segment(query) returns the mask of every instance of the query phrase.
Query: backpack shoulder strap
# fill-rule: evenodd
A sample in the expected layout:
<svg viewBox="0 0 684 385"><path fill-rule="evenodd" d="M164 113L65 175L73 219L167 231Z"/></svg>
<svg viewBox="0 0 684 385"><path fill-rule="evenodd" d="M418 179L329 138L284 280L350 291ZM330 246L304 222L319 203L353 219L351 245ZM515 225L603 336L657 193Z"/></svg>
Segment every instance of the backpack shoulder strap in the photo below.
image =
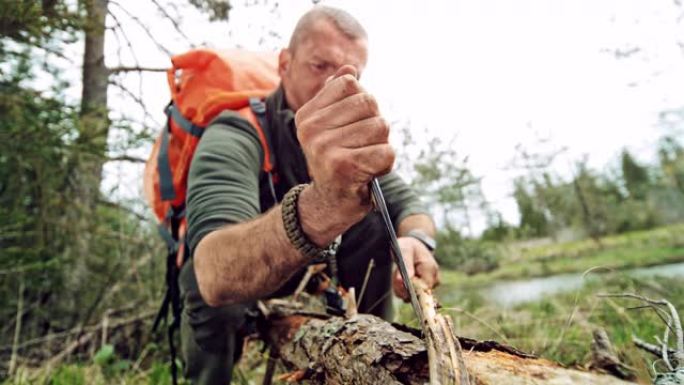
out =
<svg viewBox="0 0 684 385"><path fill-rule="evenodd" d="M266 104L262 99L254 97L249 99L249 106L239 110L235 111L238 115L249 122L255 130L264 155L261 170L265 175L271 197L274 204L279 202L275 191L275 183L277 183L277 176L275 169L276 159L269 133L269 123L266 114ZM221 123L228 124L231 117L218 115L211 123Z"/></svg>
<svg viewBox="0 0 684 385"><path fill-rule="evenodd" d="M274 185L274 166L276 161L275 156L270 138L269 131L268 120L266 114L266 103L261 99L252 97L249 101L251 110L254 114L258 124L254 127L256 128L265 152L263 170L266 174L269 188L274 205L278 203L278 201Z"/></svg>

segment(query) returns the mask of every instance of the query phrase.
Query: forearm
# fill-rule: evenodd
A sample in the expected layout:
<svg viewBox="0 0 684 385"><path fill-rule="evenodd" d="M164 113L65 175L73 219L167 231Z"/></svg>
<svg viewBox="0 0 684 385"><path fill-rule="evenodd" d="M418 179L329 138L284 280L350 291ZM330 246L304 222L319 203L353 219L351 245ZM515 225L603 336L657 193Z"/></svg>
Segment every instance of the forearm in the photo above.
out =
<svg viewBox="0 0 684 385"><path fill-rule="evenodd" d="M221 228L210 233L201 240L195 250L194 257L195 270L201 294L207 303L213 306L247 301L265 297L278 289L296 272L309 262L303 255L292 246L285 232L281 210L281 206L277 205L266 213L250 221ZM301 193L298 203L298 212L301 225L307 237L319 246L325 246L361 218L357 215L347 215L318 197L313 188L308 187Z"/></svg>
<svg viewBox="0 0 684 385"><path fill-rule="evenodd" d="M412 230L421 230L427 235L431 237L435 237L435 226L430 216L423 214L413 214L415 215L410 215L401 220L399 224L397 233L399 237L406 236L407 233Z"/></svg>
<svg viewBox="0 0 684 385"><path fill-rule="evenodd" d="M276 290L299 268L306 263L303 257L290 245L282 225L282 218L279 204L266 213L250 221L223 227L208 234L198 243L193 256L198 285L203 298L209 305L216 306L231 303L245 302L251 299L264 297Z"/></svg>

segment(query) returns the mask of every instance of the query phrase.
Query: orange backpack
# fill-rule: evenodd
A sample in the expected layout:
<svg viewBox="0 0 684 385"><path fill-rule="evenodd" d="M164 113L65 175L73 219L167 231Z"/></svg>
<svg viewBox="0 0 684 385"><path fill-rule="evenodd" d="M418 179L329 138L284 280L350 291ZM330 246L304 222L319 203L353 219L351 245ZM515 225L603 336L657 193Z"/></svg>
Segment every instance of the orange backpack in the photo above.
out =
<svg viewBox="0 0 684 385"><path fill-rule="evenodd" d="M262 170L267 176L274 198L273 179L274 159L265 127L265 105L262 99L274 90L279 82L276 57L272 54L260 54L239 50L219 51L207 49L197 49L171 58L173 66L168 71L168 82L172 99L166 109L167 123L154 145L144 173L144 194L159 221L159 232L166 242L168 251L166 280L167 288L162 304L152 327L154 332L171 309L174 318L168 329L173 384L177 384L176 352L173 334L180 324L181 303L178 282L178 276L186 255L184 238L186 232L185 205L188 172L197 145L206 127L224 110L235 111L250 122L256 130L264 153Z"/></svg>
<svg viewBox="0 0 684 385"><path fill-rule="evenodd" d="M266 111L261 100L274 90L279 80L275 54L261 54L240 50L219 51L207 49L197 49L171 58L173 66L167 73L172 100L166 109L167 123L154 145L144 173L144 194L160 223L160 231L167 230L169 234L162 234L167 241L169 235L178 242L176 263L179 268L184 259L183 240L186 229L184 210L187 187L187 177L193 155L204 129L224 110L235 110L255 127L264 151L263 171L270 174L273 169L272 155L267 137L258 116ZM173 235L172 220L178 221L177 235Z"/></svg>

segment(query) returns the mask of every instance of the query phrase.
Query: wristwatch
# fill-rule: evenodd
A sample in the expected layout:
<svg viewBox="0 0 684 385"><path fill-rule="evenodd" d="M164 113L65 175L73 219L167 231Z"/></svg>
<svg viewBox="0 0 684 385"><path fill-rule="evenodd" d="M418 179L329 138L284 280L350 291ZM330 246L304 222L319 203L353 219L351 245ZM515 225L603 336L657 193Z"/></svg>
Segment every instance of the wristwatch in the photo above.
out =
<svg viewBox="0 0 684 385"><path fill-rule="evenodd" d="M421 230L415 229L408 232L405 236L411 237L416 239L422 243L427 247L430 252L434 252L436 248L437 244L435 239L431 237Z"/></svg>

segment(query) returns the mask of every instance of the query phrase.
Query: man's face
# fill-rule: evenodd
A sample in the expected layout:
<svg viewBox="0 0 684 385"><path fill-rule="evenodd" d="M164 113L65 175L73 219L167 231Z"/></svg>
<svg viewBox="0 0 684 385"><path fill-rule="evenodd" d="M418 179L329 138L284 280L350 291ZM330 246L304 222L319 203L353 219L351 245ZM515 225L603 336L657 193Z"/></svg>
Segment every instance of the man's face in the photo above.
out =
<svg viewBox="0 0 684 385"><path fill-rule="evenodd" d="M296 48L295 53L286 48L281 52L279 60L279 73L281 77L288 105L293 111L297 111L300 107L314 97L323 86L328 78L333 75L342 65L349 64L355 66L359 77L365 66L367 58L367 41L363 39L351 40L339 31L329 20L319 20L311 27L306 35L301 40Z"/></svg>

